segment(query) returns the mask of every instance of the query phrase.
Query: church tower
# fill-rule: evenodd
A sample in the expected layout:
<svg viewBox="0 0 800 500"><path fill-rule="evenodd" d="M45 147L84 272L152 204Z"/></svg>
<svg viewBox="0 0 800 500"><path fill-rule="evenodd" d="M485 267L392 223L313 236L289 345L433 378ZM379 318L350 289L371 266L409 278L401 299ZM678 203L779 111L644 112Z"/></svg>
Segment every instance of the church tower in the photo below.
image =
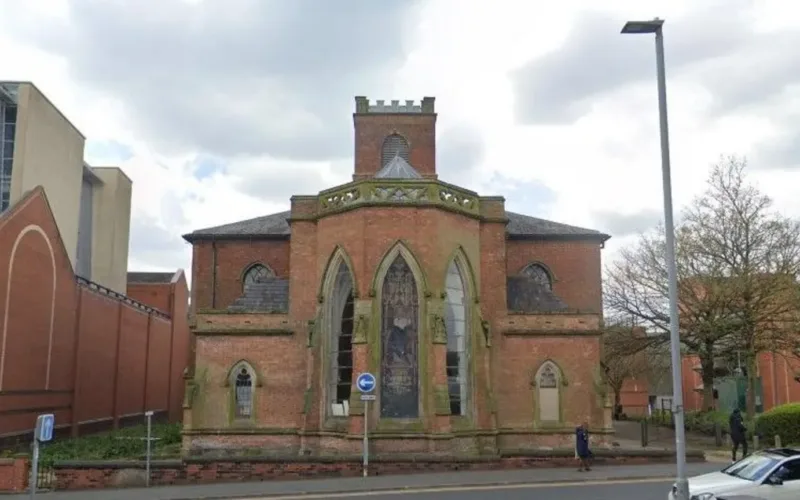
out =
<svg viewBox="0 0 800 500"><path fill-rule="evenodd" d="M393 100L388 104L383 100L378 100L372 105L367 97L359 96L355 98L356 109L354 115L355 141L355 162L353 181L376 177L391 178L420 178L436 179L436 117L433 97L425 97L418 105L412 100L406 100L404 104L397 100Z"/></svg>

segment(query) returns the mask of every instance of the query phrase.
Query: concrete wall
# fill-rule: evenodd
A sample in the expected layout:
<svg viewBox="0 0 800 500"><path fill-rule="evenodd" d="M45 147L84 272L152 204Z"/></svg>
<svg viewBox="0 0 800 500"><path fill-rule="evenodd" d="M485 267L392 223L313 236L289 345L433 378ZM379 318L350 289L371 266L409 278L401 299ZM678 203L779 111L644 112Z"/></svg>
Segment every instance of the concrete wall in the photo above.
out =
<svg viewBox="0 0 800 500"><path fill-rule="evenodd" d="M76 260L84 146L85 138L35 86L29 83L20 83L18 95L18 111L10 203L14 204L29 191L40 185L44 188L53 211L61 238L64 243L71 264L74 268Z"/></svg>
<svg viewBox="0 0 800 500"><path fill-rule="evenodd" d="M117 167L93 167L92 171L102 182L101 186L96 184L93 195L93 208L94 216L91 273L92 280L121 294L127 293L127 270L131 207L132 181Z"/></svg>

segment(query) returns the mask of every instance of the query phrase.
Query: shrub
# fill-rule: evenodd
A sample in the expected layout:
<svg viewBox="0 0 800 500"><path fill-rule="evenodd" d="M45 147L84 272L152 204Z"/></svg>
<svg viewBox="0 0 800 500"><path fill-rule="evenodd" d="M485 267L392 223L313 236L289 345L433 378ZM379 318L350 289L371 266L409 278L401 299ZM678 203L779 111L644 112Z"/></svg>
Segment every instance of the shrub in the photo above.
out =
<svg viewBox="0 0 800 500"><path fill-rule="evenodd" d="M792 403L775 407L767 412L763 413L756 421L756 429L759 435L769 442L773 440L776 435L780 436L782 445L796 444L800 444L800 403Z"/></svg>

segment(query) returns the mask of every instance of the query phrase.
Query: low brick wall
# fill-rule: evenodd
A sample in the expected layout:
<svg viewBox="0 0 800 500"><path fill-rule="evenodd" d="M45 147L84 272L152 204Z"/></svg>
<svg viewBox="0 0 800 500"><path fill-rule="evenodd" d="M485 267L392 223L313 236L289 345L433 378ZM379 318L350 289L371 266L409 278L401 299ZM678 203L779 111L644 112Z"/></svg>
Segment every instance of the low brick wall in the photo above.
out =
<svg viewBox="0 0 800 500"><path fill-rule="evenodd" d="M334 477L353 477L362 475L361 457L291 457L189 458L182 460L151 461L151 485L165 485ZM370 460L370 475L380 475L479 470L519 469L523 468L575 466L574 450L548 450L504 453L500 456L466 458L419 456L393 457L375 457ZM144 462L64 462L55 464L56 490L96 489L108 487L139 486L143 480ZM651 450L597 450L594 462L599 465L631 465L674 462L674 453ZM689 452L686 459L692 462L703 462L703 452Z"/></svg>
<svg viewBox="0 0 800 500"><path fill-rule="evenodd" d="M28 460L25 458L0 458L0 492L19 492L26 490L28 479Z"/></svg>

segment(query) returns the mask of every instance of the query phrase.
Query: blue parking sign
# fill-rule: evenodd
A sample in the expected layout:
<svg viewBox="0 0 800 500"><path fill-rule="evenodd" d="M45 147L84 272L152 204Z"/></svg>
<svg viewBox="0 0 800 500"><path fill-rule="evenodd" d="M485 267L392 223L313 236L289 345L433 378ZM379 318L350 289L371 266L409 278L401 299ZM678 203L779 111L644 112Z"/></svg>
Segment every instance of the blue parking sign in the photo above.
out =
<svg viewBox="0 0 800 500"><path fill-rule="evenodd" d="M43 414L38 416L35 431L35 438L41 442L47 442L52 440L53 436L55 420L53 414Z"/></svg>

